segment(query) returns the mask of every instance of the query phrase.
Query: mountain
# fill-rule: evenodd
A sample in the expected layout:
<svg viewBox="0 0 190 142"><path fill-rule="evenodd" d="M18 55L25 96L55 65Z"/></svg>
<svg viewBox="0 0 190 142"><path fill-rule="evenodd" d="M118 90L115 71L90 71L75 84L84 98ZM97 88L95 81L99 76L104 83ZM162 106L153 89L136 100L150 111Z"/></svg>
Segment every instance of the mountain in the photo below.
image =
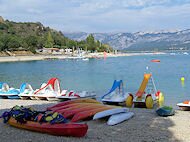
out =
<svg viewBox="0 0 190 142"><path fill-rule="evenodd" d="M96 40L98 40L102 42L102 43L106 43L113 47L115 49L124 50L143 51L150 51L173 50L186 49L190 49L190 29L186 29L187 30L162 31L152 32L153 31L146 32L126 33L92 33ZM86 39L86 38L89 34L90 33L79 32L71 33L63 32L64 35L69 38L80 41Z"/></svg>

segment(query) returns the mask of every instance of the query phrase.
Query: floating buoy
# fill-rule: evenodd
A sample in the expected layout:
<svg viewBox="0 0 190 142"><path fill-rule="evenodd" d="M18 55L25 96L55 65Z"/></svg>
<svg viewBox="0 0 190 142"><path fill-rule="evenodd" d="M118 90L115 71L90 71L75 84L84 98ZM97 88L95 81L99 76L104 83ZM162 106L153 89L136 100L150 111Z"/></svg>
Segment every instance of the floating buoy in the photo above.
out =
<svg viewBox="0 0 190 142"><path fill-rule="evenodd" d="M151 60L151 62L160 62L160 60L158 59L155 59Z"/></svg>
<svg viewBox="0 0 190 142"><path fill-rule="evenodd" d="M185 78L183 77L181 77L181 81L185 81Z"/></svg>

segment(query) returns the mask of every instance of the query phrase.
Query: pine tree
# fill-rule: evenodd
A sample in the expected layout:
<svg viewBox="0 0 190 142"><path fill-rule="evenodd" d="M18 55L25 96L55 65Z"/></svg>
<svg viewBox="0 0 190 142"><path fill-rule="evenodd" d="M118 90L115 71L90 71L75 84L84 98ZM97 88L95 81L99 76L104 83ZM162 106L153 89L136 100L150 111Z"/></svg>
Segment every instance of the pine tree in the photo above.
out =
<svg viewBox="0 0 190 142"><path fill-rule="evenodd" d="M52 48L54 44L54 40L53 40L50 30L47 35L47 40L45 46L47 48Z"/></svg>

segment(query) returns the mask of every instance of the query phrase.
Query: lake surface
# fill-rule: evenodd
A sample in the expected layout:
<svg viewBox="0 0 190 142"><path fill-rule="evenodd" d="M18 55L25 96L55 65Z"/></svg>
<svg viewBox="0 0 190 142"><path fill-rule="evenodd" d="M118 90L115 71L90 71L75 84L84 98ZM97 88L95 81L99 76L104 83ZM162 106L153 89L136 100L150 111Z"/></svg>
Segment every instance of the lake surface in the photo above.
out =
<svg viewBox="0 0 190 142"><path fill-rule="evenodd" d="M165 55L155 55L133 56L112 58L102 59L90 59L89 61L77 60L50 60L40 61L20 62L4 63L0 63L0 82L7 82L11 86L18 88L23 82L27 82L32 85L33 88L36 89L40 87L41 83L46 82L52 77L56 77L60 79L61 87L63 89L71 89L80 91L84 90L91 91L95 91L99 97L104 94L111 88L112 84L115 79L120 80L121 78L124 82L125 91L135 93L138 89L140 85L143 78L143 74L146 72L151 72L153 76L157 89L162 91L165 96L165 101L166 105L170 105L175 106L177 102L180 102L190 98L190 55L173 55L167 54ZM150 61L153 59L159 59L162 61L159 63L154 63ZM185 78L185 82L183 86L180 79L183 75ZM150 70L147 70L147 65Z"/></svg>

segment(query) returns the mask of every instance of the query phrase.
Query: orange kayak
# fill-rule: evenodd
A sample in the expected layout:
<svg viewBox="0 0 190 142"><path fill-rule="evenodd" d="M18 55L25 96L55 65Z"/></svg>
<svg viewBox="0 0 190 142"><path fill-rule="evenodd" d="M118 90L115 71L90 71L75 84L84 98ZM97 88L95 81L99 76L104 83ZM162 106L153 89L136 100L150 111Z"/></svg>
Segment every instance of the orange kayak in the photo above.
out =
<svg viewBox="0 0 190 142"><path fill-rule="evenodd" d="M80 112L75 114L73 118L72 117L71 122L77 122L81 120L87 119L87 118L91 117L97 113L102 111L115 108L116 107L108 107L106 106L102 108L99 108L91 110Z"/></svg>
<svg viewBox="0 0 190 142"><path fill-rule="evenodd" d="M99 103L99 104L101 103L93 99L87 98L82 98L84 99L79 99L71 100L59 103L51 107L48 107L47 110L51 110L53 108L59 107L70 104L77 103Z"/></svg>
<svg viewBox="0 0 190 142"><path fill-rule="evenodd" d="M79 105L77 106L71 107L64 109L58 110L57 112L62 114L66 111L70 111L77 108L85 108L87 106L83 105Z"/></svg>
<svg viewBox="0 0 190 142"><path fill-rule="evenodd" d="M57 108L58 107L50 109L54 111L59 111L65 109L70 108L74 107L73 108L77 107L81 108L80 107L87 106L91 105L89 106L94 105L101 105L103 104L93 103L72 103L74 104L70 104L62 106Z"/></svg>
<svg viewBox="0 0 190 142"><path fill-rule="evenodd" d="M74 104L70 104L59 107L56 107L51 109L52 111L56 111L67 108L74 106L78 106L80 104L78 103L72 103Z"/></svg>
<svg viewBox="0 0 190 142"><path fill-rule="evenodd" d="M60 123L62 124L56 124L44 123L41 124L37 122L31 121L27 121L27 123L23 124L17 123L17 121L13 118L12 117L8 120L8 124L14 127L18 127L17 128L29 130L43 133L47 133L52 135L65 136L82 137L86 135L88 129L88 125L86 124L67 123L66 124Z"/></svg>
<svg viewBox="0 0 190 142"><path fill-rule="evenodd" d="M86 103L80 103L82 104L78 104L78 105L67 108L58 110L55 112L58 112L62 114L66 112L67 111L72 111L74 109L81 108L85 108L89 106L93 106L95 108L99 108L101 106L106 107L104 105L100 104L96 104L90 103L92 104Z"/></svg>
<svg viewBox="0 0 190 142"><path fill-rule="evenodd" d="M66 110L63 114L64 117L66 118L70 118L76 114L80 112L88 111L89 110L93 110L98 108L102 108L106 106L102 105L98 105L100 106L96 105L90 105L85 107L79 108L78 108L70 110Z"/></svg>

